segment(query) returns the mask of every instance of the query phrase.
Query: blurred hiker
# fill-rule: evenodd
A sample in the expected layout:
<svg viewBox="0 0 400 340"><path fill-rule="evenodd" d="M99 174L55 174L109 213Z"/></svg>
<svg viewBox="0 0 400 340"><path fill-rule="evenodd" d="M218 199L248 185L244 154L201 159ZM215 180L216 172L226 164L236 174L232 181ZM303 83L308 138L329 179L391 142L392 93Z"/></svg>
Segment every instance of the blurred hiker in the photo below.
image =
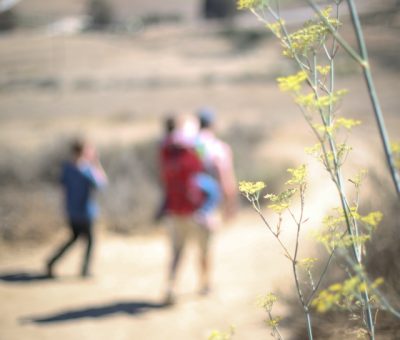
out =
<svg viewBox="0 0 400 340"><path fill-rule="evenodd" d="M202 160L205 172L218 182L219 185L223 217L227 219L231 218L236 211L237 199L237 186L233 164L233 157L231 147L216 136L214 131L215 121L215 115L213 111L207 108L203 108L198 111L197 116L199 121L200 129L196 143L196 149ZM208 216L204 217L205 223L209 224L209 228L213 228L213 215L218 205L219 201L208 208L207 212ZM207 181L200 177L197 183L201 186L207 186Z"/></svg>
<svg viewBox="0 0 400 340"><path fill-rule="evenodd" d="M107 178L98 158L95 148L89 143L77 140L71 144L71 160L67 161L63 166L61 178L61 183L64 191L65 211L71 234L69 238L54 254L47 263L47 276L54 277L53 269L55 264L74 243L80 237L84 239L86 243L86 248L81 271L81 277L89 276L89 268L91 257L93 241L93 227L94 221L98 214L98 207L93 197L95 189L103 187L107 182Z"/></svg>
<svg viewBox="0 0 400 340"><path fill-rule="evenodd" d="M166 212L169 218L169 230L172 252L165 303L173 303L176 276L184 248L189 238L193 237L199 248L200 278L200 292L206 292L208 288L208 254L210 230L199 223L194 217L202 210L208 210L208 206L213 205L209 198L211 195L202 190L197 182L198 176L203 176L205 181L207 176L211 178L206 189L210 191L212 178L204 173L203 164L195 149L195 143L198 131L198 127L194 120L183 119L163 146L160 153L160 167L166 198Z"/></svg>
<svg viewBox="0 0 400 340"><path fill-rule="evenodd" d="M233 158L231 148L224 142L217 138L213 130L215 121L214 113L209 109L200 109L197 114L199 129L195 144L196 151L202 162L203 171L195 177L196 184L202 191L206 198L200 208L195 211L194 216L195 221L207 234L207 243L210 243L211 233L215 227L216 223L215 219L218 208L222 205L222 213L224 218L228 219L232 217L236 211L237 197L236 180L233 165ZM209 289L210 255L208 250L205 255L201 260L203 286L202 293L207 293Z"/></svg>
<svg viewBox="0 0 400 340"><path fill-rule="evenodd" d="M177 122L176 123L176 118L175 114L171 114L165 119L164 124L164 135L160 143L160 150L161 150L169 143L174 131L175 131ZM166 214L166 201L165 192L160 205L156 211L154 218L155 223L160 222L160 221Z"/></svg>

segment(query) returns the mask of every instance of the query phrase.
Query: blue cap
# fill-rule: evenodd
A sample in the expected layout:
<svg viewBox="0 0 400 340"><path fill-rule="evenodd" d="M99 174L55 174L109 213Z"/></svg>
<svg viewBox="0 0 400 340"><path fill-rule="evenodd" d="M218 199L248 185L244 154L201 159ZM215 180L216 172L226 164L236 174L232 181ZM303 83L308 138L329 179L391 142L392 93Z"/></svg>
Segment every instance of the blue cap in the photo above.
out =
<svg viewBox="0 0 400 340"><path fill-rule="evenodd" d="M215 120L215 114L213 110L207 107L202 107L204 108L200 108L197 112L197 115L199 119L200 123L200 128L206 128L212 126Z"/></svg>

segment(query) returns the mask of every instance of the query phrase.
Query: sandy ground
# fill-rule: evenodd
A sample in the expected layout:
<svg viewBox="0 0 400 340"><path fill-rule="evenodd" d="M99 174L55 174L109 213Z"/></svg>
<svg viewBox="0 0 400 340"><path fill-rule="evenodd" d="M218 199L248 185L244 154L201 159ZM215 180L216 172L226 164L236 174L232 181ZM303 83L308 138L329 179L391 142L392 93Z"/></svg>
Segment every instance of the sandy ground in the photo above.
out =
<svg viewBox="0 0 400 340"><path fill-rule="evenodd" d="M188 246L180 277L176 305L167 308L161 305L168 254L168 244L163 230L150 237L123 237L101 233L98 238L92 278L85 280L76 277L82 249L77 245L57 267L58 278L54 280L39 280L45 258L58 242L54 241L41 248L21 249L3 254L0 260L0 339L202 339L206 339L213 329L227 330L231 324L236 327L235 339L270 339L269 330L263 323L264 313L256 304L257 297L270 291L287 293L291 287L289 276L289 263L256 216L247 213L230 226L217 231L214 241L213 289L207 297L197 294L197 280L195 264L195 249ZM285 316L284 307L277 305L277 313ZM286 239L292 238L288 232Z"/></svg>

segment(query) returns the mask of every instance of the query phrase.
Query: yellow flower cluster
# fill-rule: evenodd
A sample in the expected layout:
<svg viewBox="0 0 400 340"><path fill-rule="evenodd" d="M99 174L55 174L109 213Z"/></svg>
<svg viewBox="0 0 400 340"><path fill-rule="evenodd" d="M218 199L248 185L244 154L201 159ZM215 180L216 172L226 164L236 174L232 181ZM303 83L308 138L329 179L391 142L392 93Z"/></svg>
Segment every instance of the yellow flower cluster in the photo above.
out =
<svg viewBox="0 0 400 340"><path fill-rule="evenodd" d="M277 328L279 325L280 320L281 322L281 317L275 317L275 318L268 320L266 320L267 325L271 327L272 328Z"/></svg>
<svg viewBox="0 0 400 340"><path fill-rule="evenodd" d="M213 330L210 335L209 334L208 340L230 340L233 336L235 332L235 327L231 326L230 325L229 331L225 332L222 332L217 330Z"/></svg>
<svg viewBox="0 0 400 340"><path fill-rule="evenodd" d="M336 128L340 127L344 127L345 129L349 130L352 128L361 124L361 121L359 120L349 119L342 117L338 117L335 122L335 126Z"/></svg>
<svg viewBox="0 0 400 340"><path fill-rule="evenodd" d="M345 222L345 219L342 208L336 208L334 209L333 210L333 214L325 216L322 221L325 228L330 229L328 230L333 230L340 226Z"/></svg>
<svg viewBox="0 0 400 340"><path fill-rule="evenodd" d="M310 155L317 157L319 157L322 151L322 147L321 143L317 143L311 147L307 147L305 148L305 152Z"/></svg>
<svg viewBox="0 0 400 340"><path fill-rule="evenodd" d="M341 100L344 95L349 92L345 89L341 89L329 95L321 96L317 98L313 92L305 95L298 95L295 99L296 103L306 108L313 109L317 108L321 109L329 107L335 104ZM341 118L338 123L347 128L348 125L350 129L353 126L359 125L360 123L359 121Z"/></svg>
<svg viewBox="0 0 400 340"><path fill-rule="evenodd" d="M400 142L395 142L391 144L391 148L393 153L400 153Z"/></svg>
<svg viewBox="0 0 400 340"><path fill-rule="evenodd" d="M306 55L309 50L318 47L325 40L326 36L329 32L329 28L327 26L323 21L317 20L310 20L305 24L303 28L289 35L284 41L284 45L289 47L284 49L283 54L289 57L293 57L295 54ZM329 7L322 12L323 15L332 26L337 27L341 24L336 18L330 18L331 7Z"/></svg>
<svg viewBox="0 0 400 340"><path fill-rule="evenodd" d="M316 258L305 258L299 261L299 265L305 269L306 271L310 271L313 268L314 264L319 260Z"/></svg>
<svg viewBox="0 0 400 340"><path fill-rule="evenodd" d="M361 169L354 178L348 180L352 183L353 183L356 188L359 188L361 185L363 180L367 173L367 170L365 169Z"/></svg>
<svg viewBox="0 0 400 340"><path fill-rule="evenodd" d="M279 214L280 214L284 211L289 208L290 202L291 199L296 192L298 190L294 189L289 189L279 194L268 194L264 197L268 199L273 203L266 206L275 212Z"/></svg>
<svg viewBox="0 0 400 340"><path fill-rule="evenodd" d="M325 66L321 66L319 65L316 67L318 72L322 75L326 75L330 72L330 68L331 69L329 65Z"/></svg>
<svg viewBox="0 0 400 340"><path fill-rule="evenodd" d="M391 146L391 150L393 154L395 166L399 169L400 169L400 142L396 142L398 143L392 143Z"/></svg>
<svg viewBox="0 0 400 340"><path fill-rule="evenodd" d="M264 0L238 0L237 3L237 7L239 10L256 8L257 7L264 5L268 1Z"/></svg>
<svg viewBox="0 0 400 340"><path fill-rule="evenodd" d="M310 48L315 47L322 42L326 35L329 31L325 25L319 23L317 24L311 24L289 35L289 37L285 39L288 46L291 46L284 50L283 54L290 57L293 57L293 54L296 53L303 55L307 53Z"/></svg>
<svg viewBox="0 0 400 340"><path fill-rule="evenodd" d="M291 91L298 92L301 88L302 83L307 79L307 75L305 71L300 71L296 74L285 77L281 77L277 78L277 80L279 87L281 91Z"/></svg>
<svg viewBox="0 0 400 340"><path fill-rule="evenodd" d="M315 107L316 98L314 93L310 93L306 95L299 95L295 98L295 102L301 106L302 106L306 108L311 108Z"/></svg>
<svg viewBox="0 0 400 340"><path fill-rule="evenodd" d="M266 26L278 39L282 39L282 27L285 23L285 21L281 19L277 21L276 22L271 24L267 24Z"/></svg>
<svg viewBox="0 0 400 340"><path fill-rule="evenodd" d="M361 281L361 280L357 275L348 279L341 283L337 283L333 284L325 290L321 291L317 297L313 300L312 305L319 313L324 313L335 307L346 307L346 305L352 304L356 300L357 300L361 293L366 291L370 289L374 289L383 283L382 277L377 279L368 287L366 283Z"/></svg>
<svg viewBox="0 0 400 340"><path fill-rule="evenodd" d="M288 185L300 185L305 184L306 181L307 171L306 165L302 165L296 168L291 168L287 169L287 173L288 172L293 176L285 183Z"/></svg>
<svg viewBox="0 0 400 340"><path fill-rule="evenodd" d="M334 132L334 128L331 124L331 126L326 126L322 124L316 123L312 124L312 126L314 129L320 133L325 134L331 134Z"/></svg>
<svg viewBox="0 0 400 340"><path fill-rule="evenodd" d="M331 151L327 151L323 152L321 143L318 143L311 147L305 148L306 153L313 156L318 160L322 162L328 170L335 168L335 163L339 165L343 164L347 156L352 149L350 146L344 143L338 144L336 146L336 150L335 154ZM312 124L313 128L318 132L324 134L331 134L334 132L334 128L332 126L328 127L320 124ZM325 138L325 135L320 137ZM355 182L352 183L356 184Z"/></svg>
<svg viewBox="0 0 400 340"><path fill-rule="evenodd" d="M383 217L383 214L379 211L373 211L375 212L371 212L367 215L363 216L360 215L359 220L368 228L374 229L378 226L381 221Z"/></svg>
<svg viewBox="0 0 400 340"><path fill-rule="evenodd" d="M257 193L266 187L266 185L264 182L260 181L256 182L240 181L239 184L239 191L244 194L251 195L253 195Z"/></svg>
<svg viewBox="0 0 400 340"><path fill-rule="evenodd" d="M325 230L316 235L318 241L322 243L326 247L329 253L334 247L346 248L355 244L362 245L366 243L371 237L372 232L375 230L381 221L383 216L381 212L377 211L370 212L366 215L362 215L358 212L356 207L350 207L350 216L359 223L359 235L349 235L346 231L346 219L342 209L335 209L335 214L326 216L323 220L323 224Z"/></svg>
<svg viewBox="0 0 400 340"><path fill-rule="evenodd" d="M259 297L257 301L257 305L262 308L269 312L271 311L274 304L277 300L277 296L276 295L272 293L269 293L264 296Z"/></svg>

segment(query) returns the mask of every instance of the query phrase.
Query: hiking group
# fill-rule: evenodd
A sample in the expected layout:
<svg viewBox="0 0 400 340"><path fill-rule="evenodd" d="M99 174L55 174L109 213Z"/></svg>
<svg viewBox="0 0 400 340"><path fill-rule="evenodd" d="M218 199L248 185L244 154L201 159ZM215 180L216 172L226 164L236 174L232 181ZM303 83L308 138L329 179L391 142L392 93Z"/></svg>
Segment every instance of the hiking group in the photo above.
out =
<svg viewBox="0 0 400 340"><path fill-rule="evenodd" d="M181 260L182 253L188 239L192 237L197 244L199 257L200 292L205 295L209 289L210 252L209 247L212 230L216 227L215 214L218 207L222 207L223 217L228 218L234 214L236 199L236 183L233 169L232 154L230 147L215 136L213 129L214 123L214 113L208 109L203 109L198 112L198 118L183 116L171 118L166 120L167 133L160 147L160 167L165 196L159 215L166 215L172 254L166 294L166 302L173 302L177 270Z"/></svg>
<svg viewBox="0 0 400 340"><path fill-rule="evenodd" d="M215 114L209 109L200 109L196 116L178 115L169 116L165 121L165 134L159 145L159 167L163 193L163 197L156 215L156 221L165 220L171 247L171 255L165 297L165 304L174 303L176 277L185 246L190 237L197 244L200 285L200 294L206 294L210 288L210 242L213 230L217 225L216 212L221 208L222 218L229 218L233 216L236 206L236 182L233 167L232 151L228 145L215 136L214 130ZM72 146L72 159L64 165L61 180L64 190L66 215L72 235L55 253L47 262L47 276L53 277L53 266L79 237L84 237L87 243L81 274L83 276L89 275L89 267L93 238L93 226L98 210L93 197L94 191L105 186L107 182L107 178L94 149L89 143L76 141Z"/></svg>

